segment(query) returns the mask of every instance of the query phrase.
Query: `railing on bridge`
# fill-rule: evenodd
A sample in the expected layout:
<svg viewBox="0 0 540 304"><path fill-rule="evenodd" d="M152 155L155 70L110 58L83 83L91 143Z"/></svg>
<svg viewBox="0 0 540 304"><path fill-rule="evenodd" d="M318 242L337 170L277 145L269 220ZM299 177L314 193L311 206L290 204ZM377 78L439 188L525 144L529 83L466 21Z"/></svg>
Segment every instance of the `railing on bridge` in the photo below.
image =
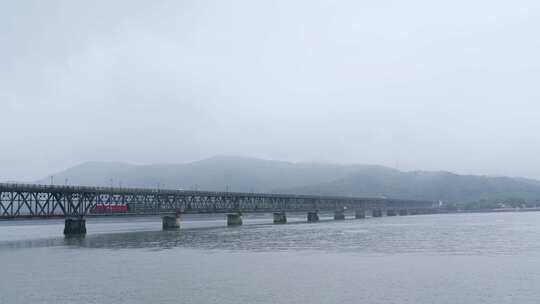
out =
<svg viewBox="0 0 540 304"><path fill-rule="evenodd" d="M42 185L34 184L10 184L0 183L0 219L29 218L44 218L98 216L109 215L142 215L161 214L174 212L183 213L227 213L234 212L317 211L345 209L374 209L415 210L419 213L438 207L434 202L422 201L376 198L359 198L339 196L324 196L260 193L194 191L140 188L128 188L73 186Z"/></svg>

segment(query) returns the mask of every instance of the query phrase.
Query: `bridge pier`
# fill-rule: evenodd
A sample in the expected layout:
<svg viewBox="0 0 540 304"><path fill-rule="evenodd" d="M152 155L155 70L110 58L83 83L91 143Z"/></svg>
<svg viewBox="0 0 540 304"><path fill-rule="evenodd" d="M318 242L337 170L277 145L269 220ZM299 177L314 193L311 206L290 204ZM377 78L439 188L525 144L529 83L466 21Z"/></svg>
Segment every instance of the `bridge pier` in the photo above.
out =
<svg viewBox="0 0 540 304"><path fill-rule="evenodd" d="M287 219L286 214L285 212L274 212L273 215L273 220L274 224L283 224L287 223Z"/></svg>
<svg viewBox="0 0 540 304"><path fill-rule="evenodd" d="M86 221L84 217L67 217L65 220L64 235L67 236L80 236L85 235L87 231L86 228Z"/></svg>
<svg viewBox="0 0 540 304"><path fill-rule="evenodd" d="M317 211L309 211L307 214L307 221L310 222L318 222L319 220L319 216Z"/></svg>
<svg viewBox="0 0 540 304"><path fill-rule="evenodd" d="M358 219L364 219L366 217L366 213L365 210L361 209L357 209L356 211L355 209L355 218Z"/></svg>
<svg viewBox="0 0 540 304"><path fill-rule="evenodd" d="M163 230L176 230L180 229L180 224L181 222L180 215L176 214L171 214L173 215L163 215L162 218L162 226Z"/></svg>
<svg viewBox="0 0 540 304"><path fill-rule="evenodd" d="M397 214L396 215L396 210L392 209L388 209L386 212L387 216L396 216Z"/></svg>
<svg viewBox="0 0 540 304"><path fill-rule="evenodd" d="M407 216L409 213L407 209L402 209L400 210L399 211L399 215L402 216Z"/></svg>
<svg viewBox="0 0 540 304"><path fill-rule="evenodd" d="M372 212L372 217L382 217L383 215L383 211L380 209L373 209Z"/></svg>
<svg viewBox="0 0 540 304"><path fill-rule="evenodd" d="M229 213L231 214L227 214L227 225L230 226L239 226L243 224L242 216L241 213Z"/></svg>
<svg viewBox="0 0 540 304"><path fill-rule="evenodd" d="M344 209L339 209L334 211L334 220L344 220L345 218L345 213Z"/></svg>

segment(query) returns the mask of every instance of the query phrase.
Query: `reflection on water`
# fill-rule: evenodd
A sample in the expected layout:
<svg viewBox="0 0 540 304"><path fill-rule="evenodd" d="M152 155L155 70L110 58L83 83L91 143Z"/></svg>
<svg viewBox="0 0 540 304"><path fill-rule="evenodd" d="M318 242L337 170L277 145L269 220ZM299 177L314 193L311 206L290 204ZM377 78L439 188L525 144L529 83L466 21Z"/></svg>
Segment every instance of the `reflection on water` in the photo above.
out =
<svg viewBox="0 0 540 304"><path fill-rule="evenodd" d="M167 249L180 247L211 250L215 249L226 250L271 251L310 250L330 252L355 252L392 254L403 253L459 254L474 255L479 254L486 255L503 254L508 255L527 252L540 252L540 225L536 220L539 214L490 214L414 216L363 220L327 221L311 224L297 222L285 225L274 225L262 222L260 218L252 219L252 224L239 227L215 227L218 220L197 223L190 225L198 228L189 228L178 231L163 231L159 230L90 234L85 237L75 237L65 238L60 236L26 240L0 241L0 249L12 248L47 247L62 246L84 248L122 249L135 248ZM106 231L107 227L115 227L119 223L105 221L97 224L101 231ZM190 226L189 222L183 225Z"/></svg>
<svg viewBox="0 0 540 304"><path fill-rule="evenodd" d="M42 304L75 303L127 303L131 304L162 303L272 303L309 304L338 303L403 304L462 303L489 304L537 304L540 294L540 213L508 213L416 216L276 225L271 224L269 215L248 217L243 227L226 227L223 217L185 218L183 231L161 231L159 219L113 219L93 220L87 223L90 234L83 238L63 238L61 221L31 222L0 222L0 303L38 303ZM291 217L291 221L304 222L304 215Z"/></svg>

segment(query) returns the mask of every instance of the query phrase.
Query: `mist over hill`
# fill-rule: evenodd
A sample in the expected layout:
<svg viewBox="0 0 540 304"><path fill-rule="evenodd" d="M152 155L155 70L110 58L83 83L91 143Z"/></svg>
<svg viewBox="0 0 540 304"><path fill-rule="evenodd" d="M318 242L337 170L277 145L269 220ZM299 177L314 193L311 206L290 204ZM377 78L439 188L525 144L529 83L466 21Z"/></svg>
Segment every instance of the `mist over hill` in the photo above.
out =
<svg viewBox="0 0 540 304"><path fill-rule="evenodd" d="M53 175L54 184L64 184L67 178L68 184L74 184L104 186L119 186L120 182L123 186L178 189L190 189L223 191L270 192L283 188L298 187L326 182L341 178L360 170L363 166L347 166L327 164L292 163L288 162L229 156L220 156L190 163L181 164L134 165L122 163L96 162L88 162L68 169ZM41 183L50 183L50 176L39 181Z"/></svg>
<svg viewBox="0 0 540 304"><path fill-rule="evenodd" d="M282 192L293 193L318 194L323 195L338 194L350 196L385 197L397 197L405 199L436 200L455 203L460 202L493 201L536 201L540 199L540 184L530 180L524 180L516 178L467 175L459 175L447 172L430 172L422 171L404 172L386 168L381 170L365 170L354 173L349 176L325 183L286 189Z"/></svg>
<svg viewBox="0 0 540 304"><path fill-rule="evenodd" d="M267 192L375 197L390 197L410 199L441 200L447 202L469 202L487 200L491 201L512 199L529 200L540 200L540 181L522 178L498 177L453 174L449 172L439 172L417 171L405 172L382 166L368 165L346 165L307 163L298 163L229 156L221 156L184 164L135 165L123 163L101 162L88 162L53 175L53 183L58 184L105 186L143 187L152 188L214 190L218 191ZM50 176L37 182L47 184L51 182Z"/></svg>

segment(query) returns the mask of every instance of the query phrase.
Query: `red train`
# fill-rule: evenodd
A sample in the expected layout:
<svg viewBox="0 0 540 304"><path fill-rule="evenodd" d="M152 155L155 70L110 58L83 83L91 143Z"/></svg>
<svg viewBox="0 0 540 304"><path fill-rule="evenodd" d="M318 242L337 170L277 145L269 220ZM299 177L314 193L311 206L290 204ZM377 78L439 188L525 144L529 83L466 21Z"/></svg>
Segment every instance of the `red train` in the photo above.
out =
<svg viewBox="0 0 540 304"><path fill-rule="evenodd" d="M129 211L129 205L125 204L127 205L97 205L93 208L90 211L91 214L114 213L118 213L127 212Z"/></svg>

